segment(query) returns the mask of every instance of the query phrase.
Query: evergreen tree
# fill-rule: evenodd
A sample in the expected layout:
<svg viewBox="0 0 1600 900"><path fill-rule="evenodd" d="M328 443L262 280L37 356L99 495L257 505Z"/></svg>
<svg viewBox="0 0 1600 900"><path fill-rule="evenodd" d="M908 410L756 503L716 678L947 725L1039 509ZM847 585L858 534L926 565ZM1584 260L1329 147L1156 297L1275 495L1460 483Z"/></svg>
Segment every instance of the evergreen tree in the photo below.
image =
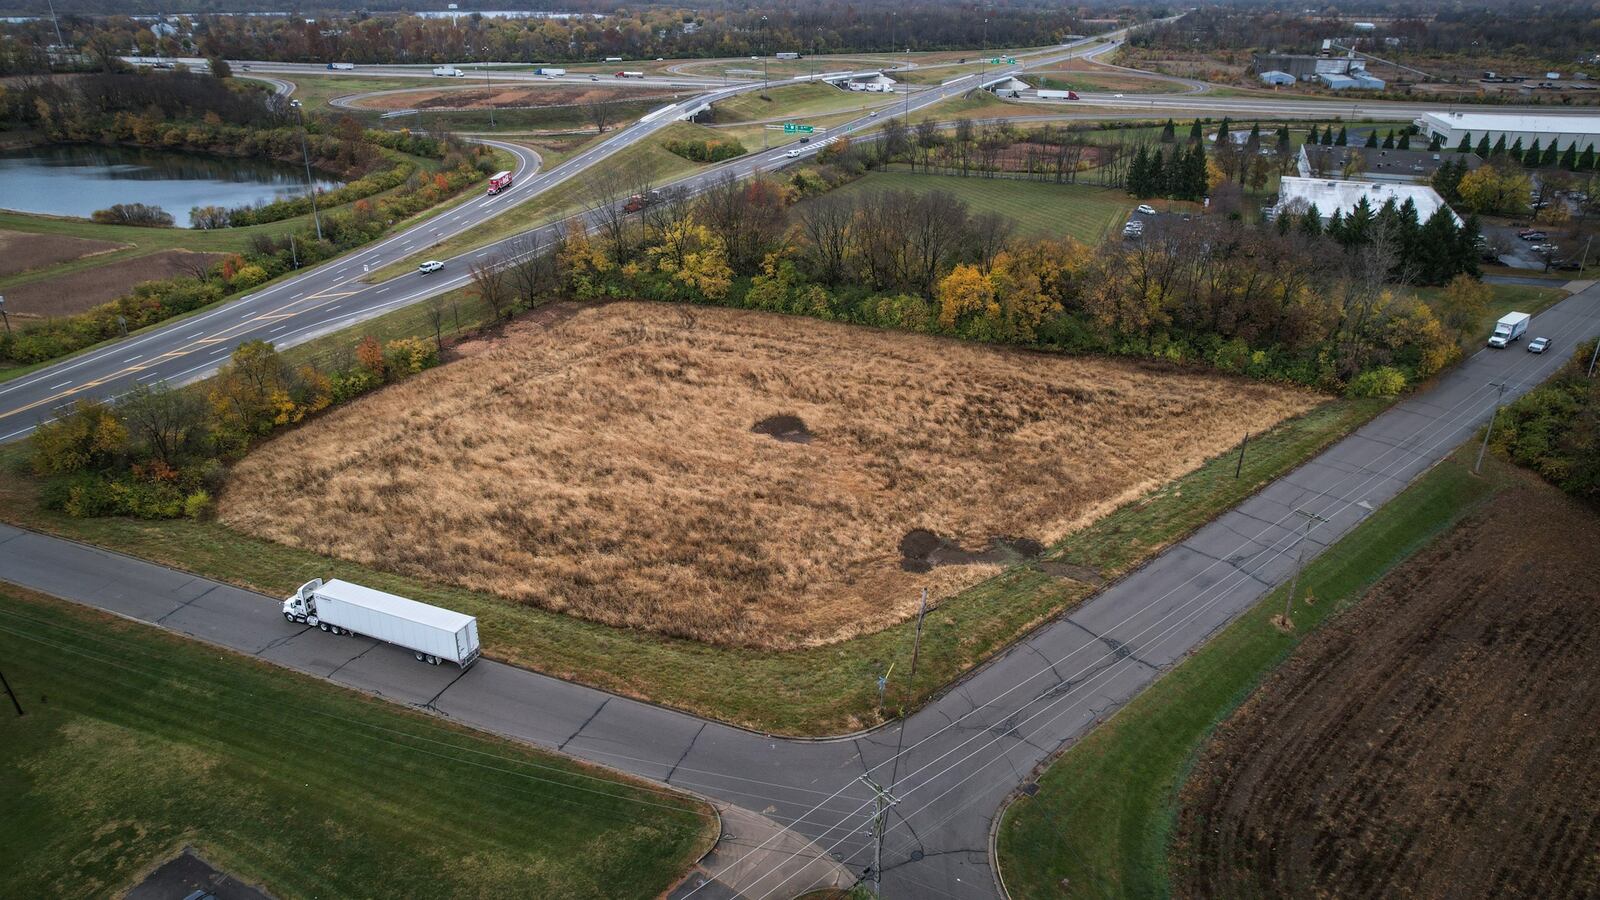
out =
<svg viewBox="0 0 1600 900"><path fill-rule="evenodd" d="M1369 131L1364 146L1367 148L1378 148L1379 144L1376 129Z"/></svg>
<svg viewBox="0 0 1600 900"><path fill-rule="evenodd" d="M1592 144L1584 148L1578 158L1577 167L1577 171L1592 171L1595 167L1595 152Z"/></svg>
<svg viewBox="0 0 1600 900"><path fill-rule="evenodd" d="M1434 135L1431 139L1428 145L1427 150L1431 152L1439 152L1442 148L1443 140L1441 135Z"/></svg>
<svg viewBox="0 0 1600 900"><path fill-rule="evenodd" d="M1344 226L1343 217L1341 211L1336 210L1329 218L1323 231L1331 238L1342 245L1344 242Z"/></svg>
<svg viewBox="0 0 1600 900"><path fill-rule="evenodd" d="M1560 165L1569 171L1577 169L1577 143L1575 139L1568 147L1561 156Z"/></svg>
<svg viewBox="0 0 1600 900"><path fill-rule="evenodd" d="M1533 142L1524 155L1522 160L1525 166L1532 168L1538 167L1542 163L1543 153L1540 140L1536 137Z"/></svg>
<svg viewBox="0 0 1600 900"><path fill-rule="evenodd" d="M1168 177L1165 170L1163 154L1159 150L1155 150L1150 155L1147 166L1145 186L1146 196L1165 196L1169 194ZM1181 146L1175 146L1172 152L1174 156L1181 153Z"/></svg>
<svg viewBox="0 0 1600 900"><path fill-rule="evenodd" d="M1294 224L1294 217L1286 211L1281 211L1276 214L1274 222L1277 233L1281 236L1286 236L1290 231Z"/></svg>
<svg viewBox="0 0 1600 900"><path fill-rule="evenodd" d="M1175 124L1173 120L1169 118L1163 127L1160 137L1160 142L1166 144L1171 144L1175 142Z"/></svg>
<svg viewBox="0 0 1600 900"><path fill-rule="evenodd" d="M1333 130L1331 126L1328 126L1323 132L1321 142L1321 146L1333 146L1335 138Z"/></svg>
<svg viewBox="0 0 1600 900"><path fill-rule="evenodd" d="M1220 123L1215 141L1215 146L1222 147L1226 145L1230 137L1230 117L1224 116Z"/></svg>
<svg viewBox="0 0 1600 900"><path fill-rule="evenodd" d="M1203 139L1203 131L1201 122L1197 119L1192 122L1188 140L1192 144L1199 144Z"/></svg>
<svg viewBox="0 0 1600 900"><path fill-rule="evenodd" d="M1280 155L1286 155L1289 151L1292 145L1292 140L1289 129L1287 125L1281 125L1278 130L1277 135L1277 150Z"/></svg>
<svg viewBox="0 0 1600 900"><path fill-rule="evenodd" d="M1431 185L1447 203L1455 204L1460 202L1459 187L1460 182L1466 171L1466 164L1464 160L1445 160L1436 171L1431 180Z"/></svg>
<svg viewBox="0 0 1600 900"><path fill-rule="evenodd" d="M1487 160L1490 155L1490 146L1487 133L1480 138L1476 148L1476 154L1481 158Z"/></svg>
<svg viewBox="0 0 1600 900"><path fill-rule="evenodd" d="M1319 211L1314 203L1309 205L1306 211L1300 220L1299 224L1301 232L1311 238L1321 237L1324 233Z"/></svg>
<svg viewBox="0 0 1600 900"><path fill-rule="evenodd" d="M1374 213L1367 198L1363 196L1344 219L1342 225L1342 239L1346 246L1357 246L1371 242L1374 221Z"/></svg>
<svg viewBox="0 0 1600 900"><path fill-rule="evenodd" d="M1450 273L1452 278L1455 273L1464 273L1475 278L1480 277L1478 244L1481 233L1480 223L1476 214L1471 214L1457 231L1454 272Z"/></svg>
<svg viewBox="0 0 1600 900"><path fill-rule="evenodd" d="M1520 163L1523 159L1525 152L1521 138L1519 135L1513 143L1509 150L1512 157Z"/></svg>
<svg viewBox="0 0 1600 900"><path fill-rule="evenodd" d="M1146 147L1141 144L1137 148L1128 166L1126 177L1126 187L1131 195L1142 198L1149 196L1148 189L1148 152Z"/></svg>
<svg viewBox="0 0 1600 900"><path fill-rule="evenodd" d="M1551 144L1545 149L1540 164L1545 167L1552 167L1557 164L1558 154L1558 141L1553 138Z"/></svg>
<svg viewBox="0 0 1600 900"><path fill-rule="evenodd" d="M1418 251L1420 244L1420 235L1421 225L1418 211L1413 200L1408 197L1398 210L1396 230L1400 251L1400 265L1412 258Z"/></svg>
<svg viewBox="0 0 1600 900"><path fill-rule="evenodd" d="M1305 143L1309 145L1314 145L1319 144L1319 133L1317 125L1313 124L1308 133Z"/></svg>
<svg viewBox="0 0 1600 900"><path fill-rule="evenodd" d="M1410 136L1409 132L1402 132L1397 142L1397 148L1401 150L1410 150Z"/></svg>
<svg viewBox="0 0 1600 900"><path fill-rule="evenodd" d="M1187 175L1186 182L1189 199L1198 199L1206 196L1208 192L1206 158L1206 153L1203 146L1197 145L1185 160Z"/></svg>
<svg viewBox="0 0 1600 900"><path fill-rule="evenodd" d="M1471 152L1470 134L1464 132L1456 149L1457 153L1466 153Z"/></svg>
<svg viewBox="0 0 1600 900"><path fill-rule="evenodd" d="M1490 155L1494 157L1499 157L1504 155L1507 150L1505 135L1503 133L1495 143L1491 151Z"/></svg>
<svg viewBox="0 0 1600 900"><path fill-rule="evenodd" d="M1393 130L1388 130L1382 143L1382 149L1394 149L1395 145L1395 140Z"/></svg>
<svg viewBox="0 0 1600 900"><path fill-rule="evenodd" d="M1334 143L1338 146L1348 146L1348 136L1346 126L1341 126Z"/></svg>
<svg viewBox="0 0 1600 900"><path fill-rule="evenodd" d="M1417 251L1412 260L1416 268L1419 280L1428 284L1440 284L1448 280L1456 271L1456 253L1457 230L1452 214L1442 205L1433 213L1422 227Z"/></svg>

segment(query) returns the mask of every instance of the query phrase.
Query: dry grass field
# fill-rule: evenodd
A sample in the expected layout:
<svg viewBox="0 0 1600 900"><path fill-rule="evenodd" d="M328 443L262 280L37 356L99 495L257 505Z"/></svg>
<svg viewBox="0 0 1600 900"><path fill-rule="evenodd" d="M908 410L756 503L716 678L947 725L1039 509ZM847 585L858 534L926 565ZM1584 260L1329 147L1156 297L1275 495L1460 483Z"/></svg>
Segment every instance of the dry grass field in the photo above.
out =
<svg viewBox="0 0 1600 900"><path fill-rule="evenodd" d="M664 90L649 91L636 88L606 86L501 84L491 88L475 87L440 89L431 88L375 94L354 102L357 107L371 109L441 109L532 108L643 99L671 96L672 92Z"/></svg>
<svg viewBox="0 0 1600 900"><path fill-rule="evenodd" d="M120 260L59 275L47 275L5 289L7 311L16 316L36 318L74 314L115 299L129 292L136 283L187 274L194 263L210 263L222 258L222 254L203 254L180 250L167 250Z"/></svg>
<svg viewBox="0 0 1600 900"><path fill-rule="evenodd" d="M728 645L786 649L821 644L882 627L913 612L922 586L938 599L993 573L1013 554L1058 540L1081 525L1273 424L1317 405L1316 395L1201 373L1098 359L1059 357L754 312L635 303L549 308L496 338L462 348L467 356L333 412L258 449L235 467L219 507L223 524L280 542L616 625Z"/></svg>
<svg viewBox="0 0 1600 900"><path fill-rule="evenodd" d="M114 251L128 245L59 235L0 230L0 276L9 276L92 255Z"/></svg>

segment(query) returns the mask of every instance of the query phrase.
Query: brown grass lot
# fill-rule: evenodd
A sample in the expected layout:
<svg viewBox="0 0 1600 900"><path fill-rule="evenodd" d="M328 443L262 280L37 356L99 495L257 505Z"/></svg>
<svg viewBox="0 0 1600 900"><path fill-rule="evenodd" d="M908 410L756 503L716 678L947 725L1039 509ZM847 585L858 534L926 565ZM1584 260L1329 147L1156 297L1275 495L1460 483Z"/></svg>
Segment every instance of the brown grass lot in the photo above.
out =
<svg viewBox="0 0 1600 900"><path fill-rule="evenodd" d="M1600 517L1529 476L1521 486L1504 492L1378 584L1362 602L1315 633L1216 733L1187 780L1171 856L1173 895L1180 897L1306 897L1571 898L1600 896L1600 768L1593 740L1600 731L1600 696L1594 688L1600 665L1600 553Z"/></svg>
<svg viewBox="0 0 1600 900"><path fill-rule="evenodd" d="M77 238L62 235L42 234L0 229L0 277L13 275L92 255L121 249L127 245L114 242Z"/></svg>
<svg viewBox="0 0 1600 900"><path fill-rule="evenodd" d="M728 645L785 648L822 644L883 627L912 613L922 586L938 599L996 572L996 562L942 567L921 574L902 570L900 542L911 529L927 529L979 551L997 536L1052 541L1274 423L1318 405L1316 395L1202 373L1099 359L1059 357L747 311L635 303L554 307L457 361L377 393L261 447L235 467L219 508L223 524L277 541L612 624ZM814 437L809 443L784 442L751 429L774 414L799 416Z"/></svg>
<svg viewBox="0 0 1600 900"><path fill-rule="evenodd" d="M215 261L225 254L205 254L179 250L168 250L126 259L9 287L5 290L7 312L24 317L46 317L73 314L112 300L126 293L137 283L187 274L191 263L200 260Z"/></svg>
<svg viewBox="0 0 1600 900"><path fill-rule="evenodd" d="M558 106L611 101L640 100L672 95L670 91L650 91L633 88L525 85L506 85L489 88L429 89L380 94L366 98L356 104L361 108L380 109L472 109Z"/></svg>

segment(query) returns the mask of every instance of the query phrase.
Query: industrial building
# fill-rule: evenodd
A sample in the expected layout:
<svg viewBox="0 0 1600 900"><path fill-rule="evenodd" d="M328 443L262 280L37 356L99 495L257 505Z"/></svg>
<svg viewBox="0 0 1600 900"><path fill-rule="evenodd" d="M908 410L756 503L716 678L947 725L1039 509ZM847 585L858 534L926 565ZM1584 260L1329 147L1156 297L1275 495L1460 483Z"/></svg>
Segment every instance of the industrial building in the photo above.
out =
<svg viewBox="0 0 1600 900"><path fill-rule="evenodd" d="M1575 144L1579 152L1600 142L1600 115L1555 115L1478 112L1429 112L1414 120L1426 142L1437 136L1445 147L1456 148L1464 135L1474 148L1486 136L1491 147L1504 137L1506 146L1513 146L1520 138L1523 148L1531 147L1536 139L1542 147L1549 147L1553 141L1562 152Z"/></svg>
<svg viewBox="0 0 1600 900"><path fill-rule="evenodd" d="M1261 81L1265 84L1273 86L1282 86L1295 84L1297 79L1294 76L1282 71L1270 70L1269 71L1261 72L1259 76Z"/></svg>
<svg viewBox="0 0 1600 900"><path fill-rule="evenodd" d="M1392 198L1397 205L1403 205L1408 198L1415 206L1420 221L1426 221L1440 208L1447 210L1459 225L1460 219L1431 186L1417 184L1389 183L1369 181L1286 176L1281 179L1278 204L1274 208L1274 215L1289 211L1300 213L1314 205L1324 222L1336 212L1347 216L1364 197L1375 214Z"/></svg>
<svg viewBox="0 0 1600 900"><path fill-rule="evenodd" d="M1279 72L1287 74L1298 80L1310 81L1323 74L1338 75L1348 75L1352 68L1361 68L1360 62L1347 56L1328 56L1301 54L1264 53L1254 55L1252 70L1258 73Z"/></svg>
<svg viewBox="0 0 1600 900"><path fill-rule="evenodd" d="M1465 163L1470 171L1483 163L1473 154L1459 154L1452 151L1401 150L1350 146L1324 146L1302 145L1297 162L1297 172L1301 178L1339 178L1354 163L1353 175L1363 180L1397 183L1427 182L1445 161Z"/></svg>

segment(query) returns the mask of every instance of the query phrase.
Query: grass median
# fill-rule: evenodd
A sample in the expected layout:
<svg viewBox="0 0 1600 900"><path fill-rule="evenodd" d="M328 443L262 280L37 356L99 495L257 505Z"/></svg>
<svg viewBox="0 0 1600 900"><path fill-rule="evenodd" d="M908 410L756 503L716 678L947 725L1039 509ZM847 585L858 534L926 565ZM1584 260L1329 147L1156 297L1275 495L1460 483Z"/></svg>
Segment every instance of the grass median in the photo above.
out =
<svg viewBox="0 0 1600 900"><path fill-rule="evenodd" d="M1167 847L1176 811L1176 796L1195 754L1212 730L1320 623L1358 600L1372 584L1502 487L1510 477L1491 465L1487 479L1472 475L1466 457L1445 460L1308 565L1300 581L1302 594L1316 597L1315 605L1298 604L1294 614L1295 632L1285 634L1270 623L1281 610L1286 586L1273 591L1247 613L1068 750L1044 773L1035 796L1019 798L1005 813L997 838L1004 882L1012 897L1111 896L1161 897L1167 895Z"/></svg>
<svg viewBox="0 0 1600 900"><path fill-rule="evenodd" d="M966 177L914 173L898 168L893 170L872 172L834 192L846 194L887 190L902 190L920 193L935 190L945 191L964 201L973 213L992 212L999 213L1016 222L1019 234L1032 238L1055 237L1065 234L1090 245L1096 245L1124 221L1133 209L1134 202L1124 190L1084 184L1063 184L1003 178Z"/></svg>
<svg viewBox="0 0 1600 900"><path fill-rule="evenodd" d="M244 882L261 884L275 896L477 897L498 895L584 897L651 896L664 892L715 838L715 820L700 804L684 796L424 716L367 696L151 628L0 584L0 657L27 715L0 714L0 860L9 896L119 896L145 871L187 845Z"/></svg>

